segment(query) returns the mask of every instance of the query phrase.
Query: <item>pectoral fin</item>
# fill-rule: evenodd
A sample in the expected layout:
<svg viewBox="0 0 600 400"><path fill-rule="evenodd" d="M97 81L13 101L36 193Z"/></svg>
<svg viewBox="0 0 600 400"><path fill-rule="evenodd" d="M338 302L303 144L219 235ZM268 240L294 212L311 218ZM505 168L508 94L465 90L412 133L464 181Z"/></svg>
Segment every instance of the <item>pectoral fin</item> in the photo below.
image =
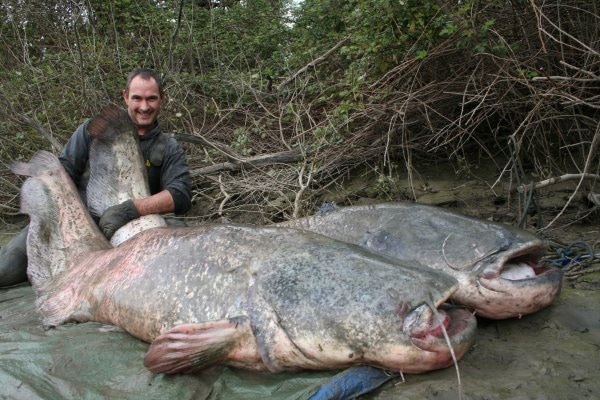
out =
<svg viewBox="0 0 600 400"><path fill-rule="evenodd" d="M153 372L169 374L180 373L187 373L203 369L219 363L234 366L240 366L260 370L265 368L256 349L256 345L249 321L245 316L196 324L186 324L178 325L156 338L152 343L144 359L144 365Z"/></svg>

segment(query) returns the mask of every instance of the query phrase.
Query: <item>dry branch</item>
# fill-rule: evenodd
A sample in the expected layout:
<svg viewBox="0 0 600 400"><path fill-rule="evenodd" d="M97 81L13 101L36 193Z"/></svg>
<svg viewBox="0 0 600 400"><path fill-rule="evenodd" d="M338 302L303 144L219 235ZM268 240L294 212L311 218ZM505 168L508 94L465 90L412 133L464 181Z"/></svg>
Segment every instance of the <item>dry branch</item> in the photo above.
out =
<svg viewBox="0 0 600 400"><path fill-rule="evenodd" d="M285 164L294 163L300 161L304 158L304 154L299 150L293 150L276 153L256 156L254 157L243 158L238 161L224 162L201 168L191 170L190 172L192 177L196 177L202 175L211 175L225 171L238 171L245 167L257 167L276 164Z"/></svg>
<svg viewBox="0 0 600 400"><path fill-rule="evenodd" d="M520 194L528 190L542 188L550 185L569 180L590 179L600 179L600 175L587 173L585 174L567 174L560 176L550 178L536 183L525 184L517 186L517 190Z"/></svg>
<svg viewBox="0 0 600 400"><path fill-rule="evenodd" d="M296 77L325 60L328 56L345 43L349 39L349 35L340 41L325 53L314 60L297 71L290 77L285 80L285 81L278 85L277 91L279 91L288 84L296 79Z"/></svg>
<svg viewBox="0 0 600 400"><path fill-rule="evenodd" d="M235 150L228 146L223 144L210 141L202 136L198 134L195 135L179 133L174 135L177 139L177 140L194 144L210 147L224 154L230 159L237 160L241 160L242 158Z"/></svg>
<svg viewBox="0 0 600 400"><path fill-rule="evenodd" d="M18 124L24 124L28 125L35 130L51 144L53 148L57 151L62 151L63 146L52 134L52 133L45 129L39 121L15 110L15 108L7 101L2 101L2 108L0 111L5 117L14 122Z"/></svg>

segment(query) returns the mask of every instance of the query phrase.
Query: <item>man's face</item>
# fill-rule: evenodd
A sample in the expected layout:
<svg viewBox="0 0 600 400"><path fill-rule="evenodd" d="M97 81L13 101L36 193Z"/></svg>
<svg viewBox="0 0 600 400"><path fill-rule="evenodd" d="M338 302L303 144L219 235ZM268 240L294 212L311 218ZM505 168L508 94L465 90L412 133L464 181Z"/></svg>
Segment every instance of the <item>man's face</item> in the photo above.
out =
<svg viewBox="0 0 600 400"><path fill-rule="evenodd" d="M145 79L137 75L130 83L129 92L123 91L123 97L127 105L127 110L130 117L136 126L138 135L143 135L151 129L159 113L162 102L162 98L155 80L153 78Z"/></svg>

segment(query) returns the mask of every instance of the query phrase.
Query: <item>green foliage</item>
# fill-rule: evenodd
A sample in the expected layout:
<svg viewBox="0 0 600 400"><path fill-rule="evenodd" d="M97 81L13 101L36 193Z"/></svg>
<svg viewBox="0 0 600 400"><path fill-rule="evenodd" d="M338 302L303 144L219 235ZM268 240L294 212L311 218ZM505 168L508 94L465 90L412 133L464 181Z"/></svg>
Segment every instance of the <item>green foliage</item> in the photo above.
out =
<svg viewBox="0 0 600 400"><path fill-rule="evenodd" d="M351 41L344 46L340 52L348 63L358 63L362 66L362 73L379 75L404 58L416 54L426 54L427 49L435 45L449 34L450 17L443 12L436 2L412 0L402 1L382 0L325 1L312 0L303 2L302 17L298 19L297 30L304 30L305 44L315 43L315 47L325 38L329 38L328 43L345 36L351 36Z"/></svg>
<svg viewBox="0 0 600 400"><path fill-rule="evenodd" d="M272 57L277 58L280 47L285 41L289 28L282 22L282 16L286 9L285 4L266 0L256 0L249 2L235 4L230 7L205 9L196 7L193 1L185 4L185 15L191 17L186 23L192 34L184 41L179 41L175 51L179 57L186 60L188 68L199 68L204 71L208 68L213 68L219 70L233 68L239 71L251 69L262 65L269 64Z"/></svg>
<svg viewBox="0 0 600 400"><path fill-rule="evenodd" d="M233 143L231 143L231 147L239 151L243 156L249 156L252 152L251 148L247 147L249 146L250 138L248 134L244 128L240 127L235 129L234 132L235 137Z"/></svg>

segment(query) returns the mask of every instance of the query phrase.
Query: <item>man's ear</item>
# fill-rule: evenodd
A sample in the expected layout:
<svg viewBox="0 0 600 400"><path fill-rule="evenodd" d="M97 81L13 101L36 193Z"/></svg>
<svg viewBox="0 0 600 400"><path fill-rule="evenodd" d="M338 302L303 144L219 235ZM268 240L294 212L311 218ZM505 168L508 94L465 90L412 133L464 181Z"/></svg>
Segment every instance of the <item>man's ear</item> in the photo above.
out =
<svg viewBox="0 0 600 400"><path fill-rule="evenodd" d="M128 99L127 97L127 93L125 89L122 90L122 95L125 102L127 103Z"/></svg>

